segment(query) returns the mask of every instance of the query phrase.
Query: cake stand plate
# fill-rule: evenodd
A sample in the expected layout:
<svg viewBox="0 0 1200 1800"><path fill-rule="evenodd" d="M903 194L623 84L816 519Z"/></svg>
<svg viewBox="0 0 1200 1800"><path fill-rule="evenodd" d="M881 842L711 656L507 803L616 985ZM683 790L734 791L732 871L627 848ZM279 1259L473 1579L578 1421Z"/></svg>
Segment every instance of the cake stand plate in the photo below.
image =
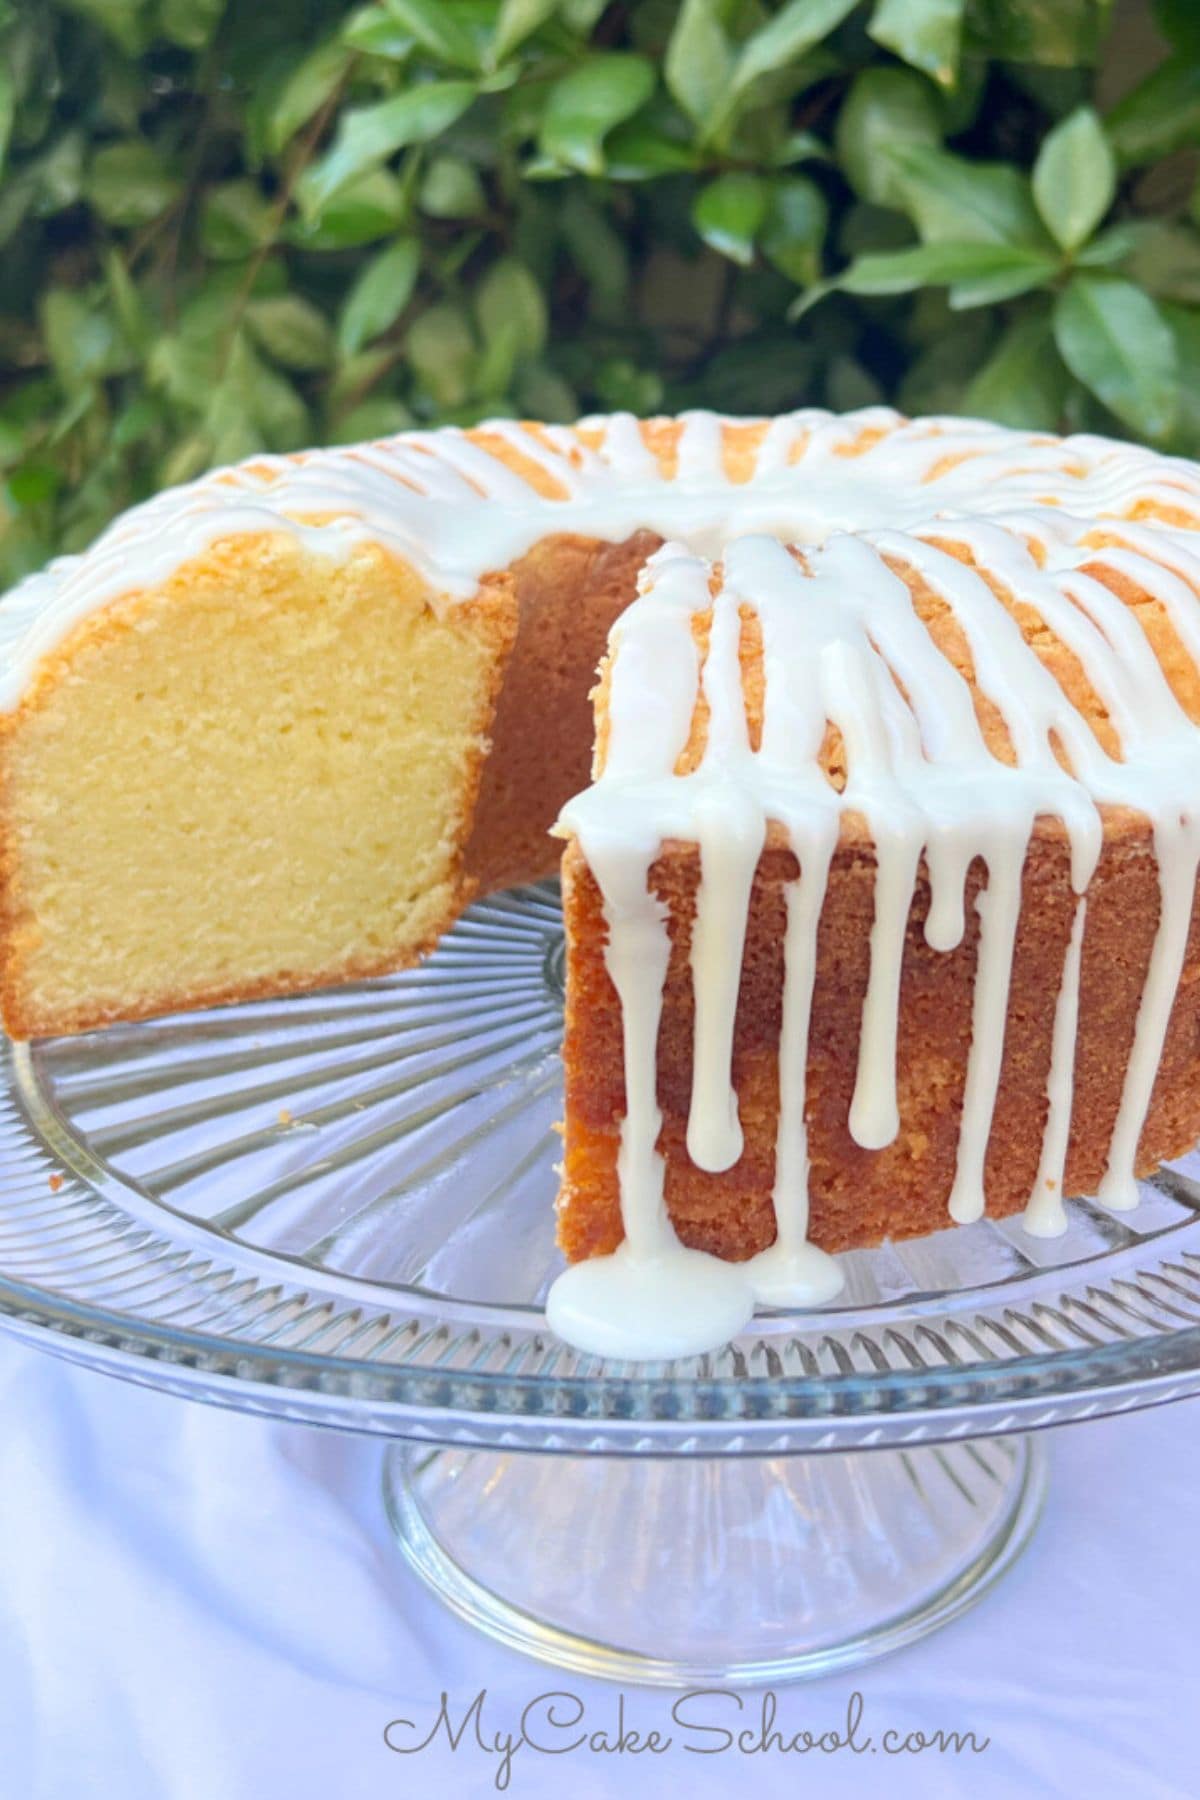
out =
<svg viewBox="0 0 1200 1800"><path fill-rule="evenodd" d="M846 1290L817 1313L767 1313L715 1354L660 1365L608 1362L571 1351L546 1331L541 1304L558 1265L551 1208L561 1096L562 935L556 888L547 883L490 899L469 911L421 970L326 993L267 1001L3 1050L0 1060L0 1321L19 1336L82 1364L191 1398L392 1439L385 1466L386 1505L405 1556L455 1610L503 1641L571 1669L654 1683L777 1682L854 1664L910 1641L975 1601L1019 1553L1035 1522L1045 1477L1037 1429L1200 1392L1200 1155L1162 1170L1131 1214L1073 1201L1064 1237L1035 1240L1014 1221L981 1223L845 1257Z"/></svg>

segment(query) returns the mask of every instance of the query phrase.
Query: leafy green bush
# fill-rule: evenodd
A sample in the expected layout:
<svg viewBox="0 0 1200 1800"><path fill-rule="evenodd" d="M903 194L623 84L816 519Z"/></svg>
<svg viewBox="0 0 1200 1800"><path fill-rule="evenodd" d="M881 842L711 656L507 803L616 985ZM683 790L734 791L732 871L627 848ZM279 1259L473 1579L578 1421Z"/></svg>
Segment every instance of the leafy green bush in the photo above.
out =
<svg viewBox="0 0 1200 1800"><path fill-rule="evenodd" d="M1186 453L1200 451L1200 235L1190 146L1200 145L1200 5L1163 0L1117 40L1106 0L647 0L390 0L352 7L322 0L0 0L0 142L8 146L0 200L0 451L6 575L88 540L112 513L158 486L255 452L381 435L414 423L515 412L561 420L586 409L775 411L806 402L845 408L886 398L911 411L968 411L1024 425L1123 431Z"/></svg>

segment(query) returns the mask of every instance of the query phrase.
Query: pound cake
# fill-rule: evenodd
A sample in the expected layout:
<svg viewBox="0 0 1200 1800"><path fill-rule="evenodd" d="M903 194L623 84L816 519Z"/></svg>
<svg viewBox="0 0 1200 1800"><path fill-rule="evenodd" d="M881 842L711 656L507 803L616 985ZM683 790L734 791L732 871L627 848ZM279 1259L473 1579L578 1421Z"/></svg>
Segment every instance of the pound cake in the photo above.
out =
<svg viewBox="0 0 1200 1800"><path fill-rule="evenodd" d="M13 1037L76 1031L168 1010L312 987L406 966L433 944L473 893L552 872L562 836L568 962L565 1153L558 1231L571 1266L551 1294L550 1321L584 1348L667 1355L719 1343L762 1303L830 1295L839 1278L824 1252L1023 1209L1031 1230L1060 1230L1064 1191L1131 1205L1137 1177L1200 1136L1195 895L1200 835L1200 468L1099 437L1056 438L872 409L841 417L808 410L771 420L601 418L567 428L505 422L249 463L166 494L123 516L88 553L53 564L0 602L0 1007ZM589 691L609 634L593 732Z"/></svg>

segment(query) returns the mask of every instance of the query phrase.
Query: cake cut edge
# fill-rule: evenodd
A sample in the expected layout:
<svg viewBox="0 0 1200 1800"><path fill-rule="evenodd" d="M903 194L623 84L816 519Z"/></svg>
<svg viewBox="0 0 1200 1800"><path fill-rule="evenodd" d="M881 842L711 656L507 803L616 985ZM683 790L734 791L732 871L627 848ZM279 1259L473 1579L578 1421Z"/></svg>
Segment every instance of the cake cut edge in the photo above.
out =
<svg viewBox="0 0 1200 1800"><path fill-rule="evenodd" d="M67 1034L178 1010L294 993L407 968L433 947L476 890L464 858L496 698L517 625L512 575L485 576L474 598L443 605L418 572L383 546L364 539L334 555L283 529L218 539L159 584L128 593L77 623L42 660L17 709L0 717L0 1009L14 1038Z"/></svg>

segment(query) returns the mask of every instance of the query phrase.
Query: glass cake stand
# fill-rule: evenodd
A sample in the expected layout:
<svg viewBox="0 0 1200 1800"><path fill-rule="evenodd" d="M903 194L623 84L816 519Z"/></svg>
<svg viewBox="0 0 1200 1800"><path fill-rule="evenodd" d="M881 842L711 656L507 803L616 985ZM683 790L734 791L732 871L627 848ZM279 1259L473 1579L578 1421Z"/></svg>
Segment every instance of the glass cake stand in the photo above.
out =
<svg viewBox="0 0 1200 1800"><path fill-rule="evenodd" d="M4 1050L0 1078L0 1316L14 1334L84 1365L193 1399L386 1438L385 1499L403 1553L452 1608L501 1640L561 1666L643 1683L775 1682L856 1664L922 1635L978 1599L1019 1553L1035 1525L1045 1480L1039 1428L1172 1400L1200 1391L1200 1156L1163 1170L1130 1215L1075 1201L1065 1237L1036 1240L1013 1222L977 1224L846 1258L846 1291L822 1312L766 1315L719 1353L669 1364L619 1364L574 1353L546 1332L540 1306L557 1265L551 1208L560 1098L562 939L556 890L544 884L476 905L421 970L336 991L234 1007Z"/></svg>

